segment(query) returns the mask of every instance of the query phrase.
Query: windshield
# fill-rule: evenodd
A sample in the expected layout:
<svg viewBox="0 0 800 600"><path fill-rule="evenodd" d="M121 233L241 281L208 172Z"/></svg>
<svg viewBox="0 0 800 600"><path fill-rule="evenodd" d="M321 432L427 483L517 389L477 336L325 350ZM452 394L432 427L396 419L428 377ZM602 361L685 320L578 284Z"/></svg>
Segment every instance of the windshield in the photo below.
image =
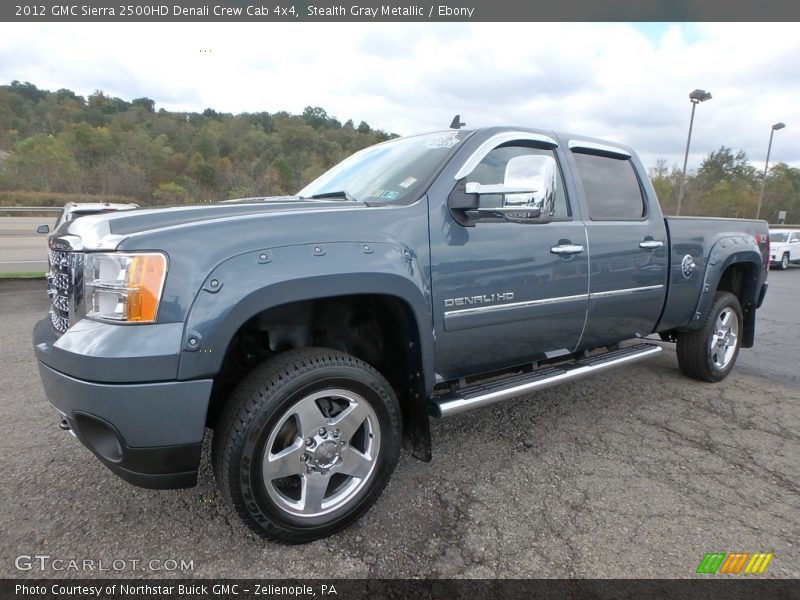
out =
<svg viewBox="0 0 800 600"><path fill-rule="evenodd" d="M787 242L789 234L788 232L770 232L770 241L779 243L783 242Z"/></svg>
<svg viewBox="0 0 800 600"><path fill-rule="evenodd" d="M453 130L396 139L369 147L354 154L325 173L297 193L304 198L323 195L332 195L345 192L353 199L369 202L399 202L412 200L454 150L458 143L467 137L467 132Z"/></svg>

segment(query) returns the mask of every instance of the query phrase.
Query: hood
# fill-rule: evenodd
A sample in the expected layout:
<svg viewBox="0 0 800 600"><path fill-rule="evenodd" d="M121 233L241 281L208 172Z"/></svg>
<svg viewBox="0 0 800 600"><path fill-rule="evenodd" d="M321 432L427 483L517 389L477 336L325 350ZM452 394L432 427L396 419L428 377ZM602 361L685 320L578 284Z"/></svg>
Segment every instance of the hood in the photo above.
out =
<svg viewBox="0 0 800 600"><path fill-rule="evenodd" d="M272 213L310 213L342 208L344 204L350 207L366 207L365 203L340 200L320 200L304 199L294 196L251 198L214 204L167 208L144 209L87 216L67 223L54 233L54 248L59 245L59 240L68 240L71 249L114 249L125 238L131 235L182 226L250 215L262 215Z"/></svg>

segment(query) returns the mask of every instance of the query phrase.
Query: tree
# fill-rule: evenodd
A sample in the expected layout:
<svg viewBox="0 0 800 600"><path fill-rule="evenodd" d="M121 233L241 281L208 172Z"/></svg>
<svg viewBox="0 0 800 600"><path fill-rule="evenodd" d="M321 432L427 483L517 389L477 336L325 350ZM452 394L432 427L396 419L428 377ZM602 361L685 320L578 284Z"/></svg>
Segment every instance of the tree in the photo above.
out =
<svg viewBox="0 0 800 600"><path fill-rule="evenodd" d="M765 184L764 197L761 216L773 222L778 222L778 211L786 211L786 223L794 223L800 221L800 169L791 167L784 163L777 163L770 168Z"/></svg>
<svg viewBox="0 0 800 600"><path fill-rule="evenodd" d="M270 166L270 174L273 178L270 182L277 187L269 193L282 194L292 193L295 186L294 175L284 156L280 155L274 160Z"/></svg>
<svg viewBox="0 0 800 600"><path fill-rule="evenodd" d="M145 97L140 97L142 98L137 98L131 101L131 107L137 107L144 108L147 112L151 113L155 113L155 101Z"/></svg>
<svg viewBox="0 0 800 600"><path fill-rule="evenodd" d="M143 96L129 100L112 97L99 89L85 98L65 88L52 92L18 81L0 87L0 152L2 157L0 189L75 191L87 195L121 194L135 198L141 205L213 200L238 196L289 193L355 151L392 137L361 122L357 131L351 120L343 124L320 106L309 106L298 116L285 111L232 115L209 108L201 113L177 113L155 108L156 100Z"/></svg>
<svg viewBox="0 0 800 600"><path fill-rule="evenodd" d="M13 153L2 162L3 172L11 187L21 190L68 192L78 191L78 182L80 167L65 144L53 136L40 134L23 140L15 145Z"/></svg>
<svg viewBox="0 0 800 600"><path fill-rule="evenodd" d="M189 193L184 187L173 181L173 182L159 184L159 185L154 194L154 197L157 203L162 204L174 205L179 204L186 204L189 199Z"/></svg>
<svg viewBox="0 0 800 600"><path fill-rule="evenodd" d="M659 159L655 167L651 168L649 173L651 182L655 190L661 206L662 212L667 215L674 214L677 206L677 195L680 184L681 173L676 164L669 168L665 159Z"/></svg>
<svg viewBox="0 0 800 600"><path fill-rule="evenodd" d="M320 107L313 107L309 106L304 109L302 116L308 124L315 129L319 129L327 125L329 118L327 112Z"/></svg>
<svg viewBox="0 0 800 600"><path fill-rule="evenodd" d="M710 187L720 182L741 179L752 182L756 179L756 170L749 164L745 152L741 150L734 154L730 148L722 146L718 151L712 152L704 160L697 172L696 179L701 186Z"/></svg>
<svg viewBox="0 0 800 600"><path fill-rule="evenodd" d="M206 188L211 188L214 186L215 178L215 173L214 169L198 151L191 156L189 167L189 172L192 178Z"/></svg>

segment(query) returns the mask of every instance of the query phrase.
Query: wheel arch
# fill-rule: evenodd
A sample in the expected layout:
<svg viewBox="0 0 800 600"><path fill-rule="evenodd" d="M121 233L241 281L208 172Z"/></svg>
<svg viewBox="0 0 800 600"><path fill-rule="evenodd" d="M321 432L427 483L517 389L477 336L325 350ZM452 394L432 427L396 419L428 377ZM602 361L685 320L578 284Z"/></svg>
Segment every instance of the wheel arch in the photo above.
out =
<svg viewBox="0 0 800 600"><path fill-rule="evenodd" d="M403 331L392 331L391 340L397 346L402 339L407 381L401 383L399 373L385 374L395 387L401 401L407 441L414 455L424 460L430 460L430 436L426 402L434 386L432 317L425 287L420 280L418 269L409 269L406 262L404 271L384 272L362 271L328 274L313 274L264 283L249 278L245 286L238 282L231 286L236 270L234 266L218 268L207 279L192 307L185 329L178 378L218 377L237 334L261 315L280 308L291 310L305 306L310 303L330 305L376 300L382 328L398 326ZM213 396L209 412L209 421L213 420L216 400ZM343 349L335 345L327 345L332 348Z"/></svg>
<svg viewBox="0 0 800 600"><path fill-rule="evenodd" d="M744 320L742 347L752 347L754 342L756 308L762 284L764 280L764 267L762 254L754 239L737 236L720 239L712 248L709 256L700 298L695 309L695 315L689 329L697 329L701 327L704 317L711 308L715 292L719 290L728 291L736 296L741 306Z"/></svg>

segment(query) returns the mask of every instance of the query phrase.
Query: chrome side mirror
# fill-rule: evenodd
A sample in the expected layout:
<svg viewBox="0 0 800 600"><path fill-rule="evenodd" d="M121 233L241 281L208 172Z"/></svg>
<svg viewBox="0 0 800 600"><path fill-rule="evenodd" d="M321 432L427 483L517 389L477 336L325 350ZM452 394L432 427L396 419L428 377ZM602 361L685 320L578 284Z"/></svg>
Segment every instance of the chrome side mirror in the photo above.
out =
<svg viewBox="0 0 800 600"><path fill-rule="evenodd" d="M521 223L546 223L553 219L549 214L542 214L541 208L528 204L537 192L528 186L513 186L502 184L495 184L487 185L474 182L467 183L462 178L448 197L448 206L454 219L460 224L467 227L473 227L479 221L505 221ZM487 200L489 196L501 196L500 206L488 206ZM522 202L518 199L521 194Z"/></svg>
<svg viewBox="0 0 800 600"><path fill-rule="evenodd" d="M537 192L529 186L520 186L501 184L486 185L472 182L465 185L466 194L475 194L478 198L478 205L474 210L483 218L502 218L506 220L517 222L541 222L542 211L541 207L530 204ZM489 206L482 203L480 198L489 196L501 196L501 206Z"/></svg>

